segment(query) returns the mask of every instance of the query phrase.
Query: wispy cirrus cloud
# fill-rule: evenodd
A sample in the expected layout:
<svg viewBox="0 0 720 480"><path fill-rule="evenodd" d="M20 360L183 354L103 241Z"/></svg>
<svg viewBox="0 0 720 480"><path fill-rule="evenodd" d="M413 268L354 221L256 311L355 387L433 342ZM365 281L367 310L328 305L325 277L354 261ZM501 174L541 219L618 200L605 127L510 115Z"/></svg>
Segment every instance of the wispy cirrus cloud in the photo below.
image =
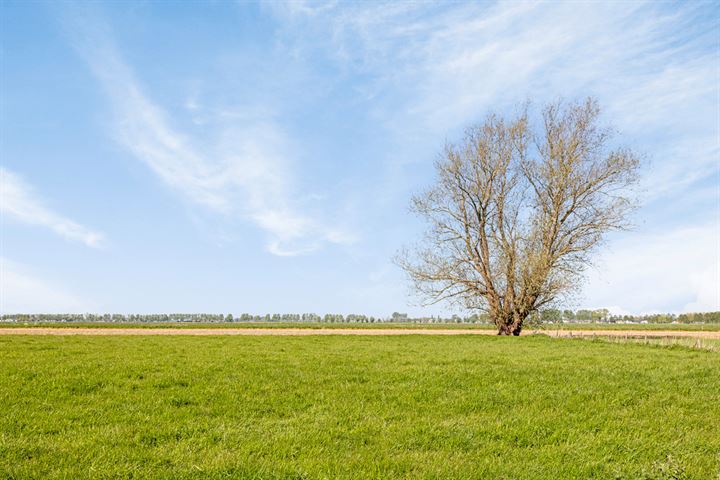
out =
<svg viewBox="0 0 720 480"><path fill-rule="evenodd" d="M485 111L504 109L528 98L539 103L561 97L598 96L613 123L654 160L645 180L648 191L665 192L684 187L713 173L719 151L716 115L719 77L717 10L709 2L669 5L646 1L626 2L518 2L485 3L463 2L441 5L433 2L371 3L346 4L330 2L322 4L271 2L264 3L286 25L285 34L306 48L307 56L321 48L341 66L368 79L359 88L377 118L403 142L427 139L436 142L459 128L482 117Z"/></svg>
<svg viewBox="0 0 720 480"><path fill-rule="evenodd" d="M4 217L25 224L44 227L49 229L68 240L82 243L92 248L101 248L105 243L105 238L103 234L55 212L47 206L30 185L25 182L20 176L0 166L0 213Z"/></svg>
<svg viewBox="0 0 720 480"><path fill-rule="evenodd" d="M333 227L302 211L302 201L294 192L292 149L282 129L268 113L251 112L230 115L225 111L218 112L208 111L194 97L186 102L186 110L194 125L212 124L215 132L210 136L180 128L171 121L165 110L146 93L132 68L126 63L114 42L109 27L98 17L81 17L73 20L68 27L75 45L92 70L110 101L114 111L113 134L120 145L148 166L163 182L192 203L227 217L238 216L251 222L267 233L266 251L279 256L292 256L313 252L326 243L346 243L353 238L341 229Z"/></svg>
<svg viewBox="0 0 720 480"><path fill-rule="evenodd" d="M664 222L663 229L645 226L598 260L604 276L592 278L585 295L592 305L619 305L625 310L639 312L662 308L678 311L719 308L720 273L717 268L720 248L715 236L720 228L717 184L720 130L718 121L720 73L720 53L718 49L717 5L706 2L662 4L650 1L618 2L460 2L449 4L426 2L288 4L269 1L264 4L284 26L283 34L310 58L321 50L347 73L365 79L356 88L368 110L387 131L395 146L385 162L385 180L377 182L387 204L415 189L418 176L406 175L419 167L428 169L432 155L447 137L453 139L464 125L480 120L487 111L504 111L528 98L537 104L561 98L598 97L608 120L623 134L617 139L646 155L639 222L648 217ZM697 223L702 210L713 223Z"/></svg>

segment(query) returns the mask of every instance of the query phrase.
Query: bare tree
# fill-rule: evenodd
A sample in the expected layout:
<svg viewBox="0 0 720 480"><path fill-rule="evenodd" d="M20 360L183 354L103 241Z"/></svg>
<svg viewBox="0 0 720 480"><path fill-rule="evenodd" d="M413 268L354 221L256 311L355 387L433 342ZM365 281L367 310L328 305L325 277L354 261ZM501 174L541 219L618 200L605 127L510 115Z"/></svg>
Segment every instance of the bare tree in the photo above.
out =
<svg viewBox="0 0 720 480"><path fill-rule="evenodd" d="M416 248L402 251L395 261L407 271L416 289L430 304L450 299L468 309L486 311L498 327L498 335L519 335L527 316L542 307L557 302L580 285L583 273L606 232L627 227L628 213L635 207L629 193L638 176L639 159L631 150L610 147L612 130L599 126L599 106L593 98L582 102L567 104L559 102L544 107L539 121L531 123L527 108L510 120L490 114L481 125L468 128L461 144L448 145L436 164L437 182L435 186L412 199L412 209L431 224L424 241Z"/></svg>

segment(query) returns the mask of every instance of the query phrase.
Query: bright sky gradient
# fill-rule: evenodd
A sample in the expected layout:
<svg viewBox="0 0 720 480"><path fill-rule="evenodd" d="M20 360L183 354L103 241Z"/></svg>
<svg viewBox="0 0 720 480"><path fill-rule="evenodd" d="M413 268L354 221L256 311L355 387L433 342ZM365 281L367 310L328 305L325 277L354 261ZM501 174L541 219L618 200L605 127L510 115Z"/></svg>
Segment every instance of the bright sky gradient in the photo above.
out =
<svg viewBox="0 0 720 480"><path fill-rule="evenodd" d="M116 2L86 4L3 1L0 7L0 135L1 183L0 312L77 312L360 313L385 316L395 311L423 314L451 313L447 306L419 307L401 271L390 261L399 248L415 239L424 226L407 212L410 195L433 182L433 163L446 140L458 139L464 127L491 111L506 112L529 98L536 105L562 97L572 100L593 94L604 108L604 118L621 132L620 140L646 156L636 230L612 235L574 308L587 307L634 313L720 310L720 5L716 2L502 2L498 3L350 2Z"/></svg>

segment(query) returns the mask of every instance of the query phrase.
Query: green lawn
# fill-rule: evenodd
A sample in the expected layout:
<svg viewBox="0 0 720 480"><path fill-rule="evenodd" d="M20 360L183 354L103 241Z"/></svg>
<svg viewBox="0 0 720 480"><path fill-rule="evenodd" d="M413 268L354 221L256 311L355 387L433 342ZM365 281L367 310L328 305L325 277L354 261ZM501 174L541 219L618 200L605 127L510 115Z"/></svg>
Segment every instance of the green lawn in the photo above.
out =
<svg viewBox="0 0 720 480"><path fill-rule="evenodd" d="M562 339L534 336L517 338L472 336L438 337L182 337L178 336L110 337L0 336L0 478L361 478L475 478L504 479L671 478L672 471L691 478L716 480L720 470L720 354L681 347L665 348L631 343Z"/></svg>

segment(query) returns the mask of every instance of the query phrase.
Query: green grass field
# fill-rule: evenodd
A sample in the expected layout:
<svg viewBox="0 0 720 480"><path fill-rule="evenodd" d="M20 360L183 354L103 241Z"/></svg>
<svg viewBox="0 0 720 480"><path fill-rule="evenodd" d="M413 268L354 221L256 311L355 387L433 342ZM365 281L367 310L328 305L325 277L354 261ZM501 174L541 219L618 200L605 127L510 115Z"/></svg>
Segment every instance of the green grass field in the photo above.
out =
<svg viewBox="0 0 720 480"><path fill-rule="evenodd" d="M718 479L720 471L720 354L697 349L532 336L516 338L472 336L438 337L181 337L177 336L97 337L0 336L0 478L274 478L481 478L498 479L675 478Z"/></svg>

